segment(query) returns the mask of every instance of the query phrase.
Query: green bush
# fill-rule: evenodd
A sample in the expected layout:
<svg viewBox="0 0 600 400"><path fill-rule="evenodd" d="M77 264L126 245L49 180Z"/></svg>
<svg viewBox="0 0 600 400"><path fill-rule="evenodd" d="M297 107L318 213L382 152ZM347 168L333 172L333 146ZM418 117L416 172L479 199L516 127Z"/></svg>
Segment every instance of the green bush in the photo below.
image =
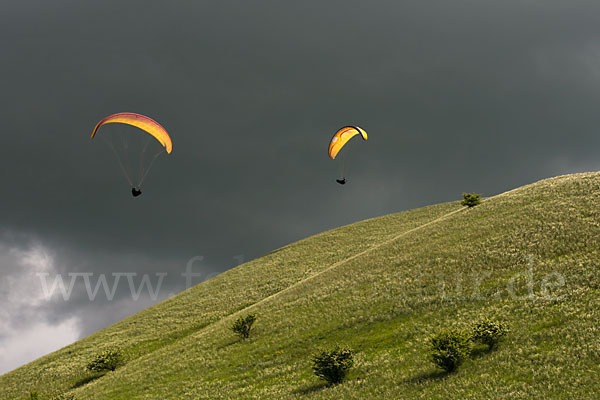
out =
<svg viewBox="0 0 600 400"><path fill-rule="evenodd" d="M252 326L256 319L256 315L250 314L242 318L241 315L234 323L231 327L231 330L243 339L245 339L249 337Z"/></svg>
<svg viewBox="0 0 600 400"><path fill-rule="evenodd" d="M480 199L481 195L480 194L472 193L463 193L463 201L460 203L464 206L471 207L478 205L481 201Z"/></svg>
<svg viewBox="0 0 600 400"><path fill-rule="evenodd" d="M37 391L30 391L27 399L30 400L37 400L39 399L39 395Z"/></svg>
<svg viewBox="0 0 600 400"><path fill-rule="evenodd" d="M100 372L113 371L122 364L122 357L121 353L119 349L114 348L103 351L101 353L97 354L95 358L87 364L86 369L91 372Z"/></svg>
<svg viewBox="0 0 600 400"><path fill-rule="evenodd" d="M471 340L469 333L464 331L451 329L442 331L430 338L431 354L432 363L448 372L454 371L471 353Z"/></svg>
<svg viewBox="0 0 600 400"><path fill-rule="evenodd" d="M508 329L506 325L498 321L494 321L489 319L484 319L475 325L473 331L472 340L486 345L491 349L499 343L508 333Z"/></svg>
<svg viewBox="0 0 600 400"><path fill-rule="evenodd" d="M311 360L312 364L312 368L316 376L324 380L330 384L337 384L343 381L354 364L353 356L354 352L350 349L338 346L329 351L325 350L313 355Z"/></svg>

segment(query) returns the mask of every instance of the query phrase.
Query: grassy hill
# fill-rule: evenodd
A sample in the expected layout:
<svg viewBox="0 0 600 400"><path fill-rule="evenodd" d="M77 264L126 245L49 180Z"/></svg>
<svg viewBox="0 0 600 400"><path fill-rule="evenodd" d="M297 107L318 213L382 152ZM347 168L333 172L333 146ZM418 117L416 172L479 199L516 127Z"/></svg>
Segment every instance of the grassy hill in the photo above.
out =
<svg viewBox="0 0 600 400"><path fill-rule="evenodd" d="M283 399L482 399L597 398L600 373L600 173L587 173L547 179L485 200L481 205L467 209L456 202L432 206L368 220L310 237L233 269L67 347L0 377L0 399L23 399L29 390L38 390L42 399L69 392L77 399ZM443 375L428 359L427 338L444 327L468 328L485 315L506 322L512 329L505 342L492 352L479 352L455 373ZM313 376L308 359L317 348L337 343L347 344L357 351L357 364L346 383L327 388ZM94 380L83 369L100 349L118 345L125 353L127 365ZM235 318L252 312L258 316L253 337L241 342L228 330Z"/></svg>

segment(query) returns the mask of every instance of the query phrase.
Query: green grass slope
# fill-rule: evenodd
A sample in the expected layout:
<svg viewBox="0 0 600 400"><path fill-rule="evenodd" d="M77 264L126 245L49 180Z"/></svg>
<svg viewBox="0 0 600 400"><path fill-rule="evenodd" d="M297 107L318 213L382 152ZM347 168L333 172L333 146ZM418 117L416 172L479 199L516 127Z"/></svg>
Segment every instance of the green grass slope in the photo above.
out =
<svg viewBox="0 0 600 400"><path fill-rule="evenodd" d="M69 346L0 377L0 399L24 399L28 390L38 390L43 399L70 392L77 399L384 399L395 398L458 399L541 399L598 398L598 380L600 373L599 283L600 237L600 174L590 173L551 178L485 200L481 205L467 210L457 202L433 206L368 220L310 237L231 270ZM485 315L507 322L512 329L505 342L492 352L479 352L454 374L441 374L428 360L427 337L444 327L466 328ZM357 364L346 383L332 387L323 386L313 375L308 360L317 348L337 343L347 344L357 351ZM96 352L115 345L124 350L126 365L92 381L83 369ZM251 312L258 316L252 337L241 342L228 330L234 319Z"/></svg>

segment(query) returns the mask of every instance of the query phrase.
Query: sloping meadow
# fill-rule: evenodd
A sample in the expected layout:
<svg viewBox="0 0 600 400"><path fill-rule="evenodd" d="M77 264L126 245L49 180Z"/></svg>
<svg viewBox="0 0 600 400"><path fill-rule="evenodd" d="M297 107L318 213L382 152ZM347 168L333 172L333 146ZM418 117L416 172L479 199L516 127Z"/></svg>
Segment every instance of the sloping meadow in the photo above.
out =
<svg viewBox="0 0 600 400"><path fill-rule="evenodd" d="M423 208L356 223L297 242L229 271L74 344L0 377L0 399L22 399L28 390L38 390L43 399L67 392L79 399L203 399L232 398L281 399L473 398L595 398L600 370L599 294L600 224L600 174L590 173L551 178L484 200L481 205L465 209L457 202ZM477 353L455 373L443 374L430 363L427 339L441 328L469 329L484 316L506 322L511 332L495 351ZM316 350L340 343L356 350L356 366L345 383L331 387L321 384L311 372L309 358ZM116 345L124 350L126 365L86 383L85 365L99 350ZM240 341L229 329L235 318L251 313L258 316L251 337Z"/></svg>

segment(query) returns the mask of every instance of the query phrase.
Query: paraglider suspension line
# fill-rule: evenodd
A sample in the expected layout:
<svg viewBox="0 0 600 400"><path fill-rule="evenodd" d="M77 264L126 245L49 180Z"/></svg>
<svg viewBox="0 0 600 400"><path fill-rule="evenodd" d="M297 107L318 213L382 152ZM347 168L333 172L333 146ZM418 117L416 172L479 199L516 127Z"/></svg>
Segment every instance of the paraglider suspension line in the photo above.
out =
<svg viewBox="0 0 600 400"><path fill-rule="evenodd" d="M111 149L115 155L120 166L122 172L124 176L132 188L134 186L130 178L124 165L123 164L119 155L111 141L107 139L103 136L103 138L108 144Z"/></svg>
<svg viewBox="0 0 600 400"><path fill-rule="evenodd" d="M339 160L340 179L344 179L345 171L345 159L347 155L348 151L347 149L345 152L340 155Z"/></svg>
<svg viewBox="0 0 600 400"><path fill-rule="evenodd" d="M139 183L137 186L138 189L142 187L141 186L145 178L149 172L154 163L158 157L160 155L164 152L163 151L159 151L161 152L156 153L153 158L150 164L141 178Z"/></svg>
<svg viewBox="0 0 600 400"><path fill-rule="evenodd" d="M124 149L123 154L125 158L125 165L126 167L130 182L134 175L132 170L134 167L130 161L129 154L129 145L127 135L123 135L122 137L122 141L123 145L122 148Z"/></svg>
<svg viewBox="0 0 600 400"><path fill-rule="evenodd" d="M146 139L145 143L143 147L139 162L139 172L138 176L140 177L140 181L138 185L138 186L141 185L141 182L144 178L146 174L144 172L144 157L150 143L150 138Z"/></svg>

